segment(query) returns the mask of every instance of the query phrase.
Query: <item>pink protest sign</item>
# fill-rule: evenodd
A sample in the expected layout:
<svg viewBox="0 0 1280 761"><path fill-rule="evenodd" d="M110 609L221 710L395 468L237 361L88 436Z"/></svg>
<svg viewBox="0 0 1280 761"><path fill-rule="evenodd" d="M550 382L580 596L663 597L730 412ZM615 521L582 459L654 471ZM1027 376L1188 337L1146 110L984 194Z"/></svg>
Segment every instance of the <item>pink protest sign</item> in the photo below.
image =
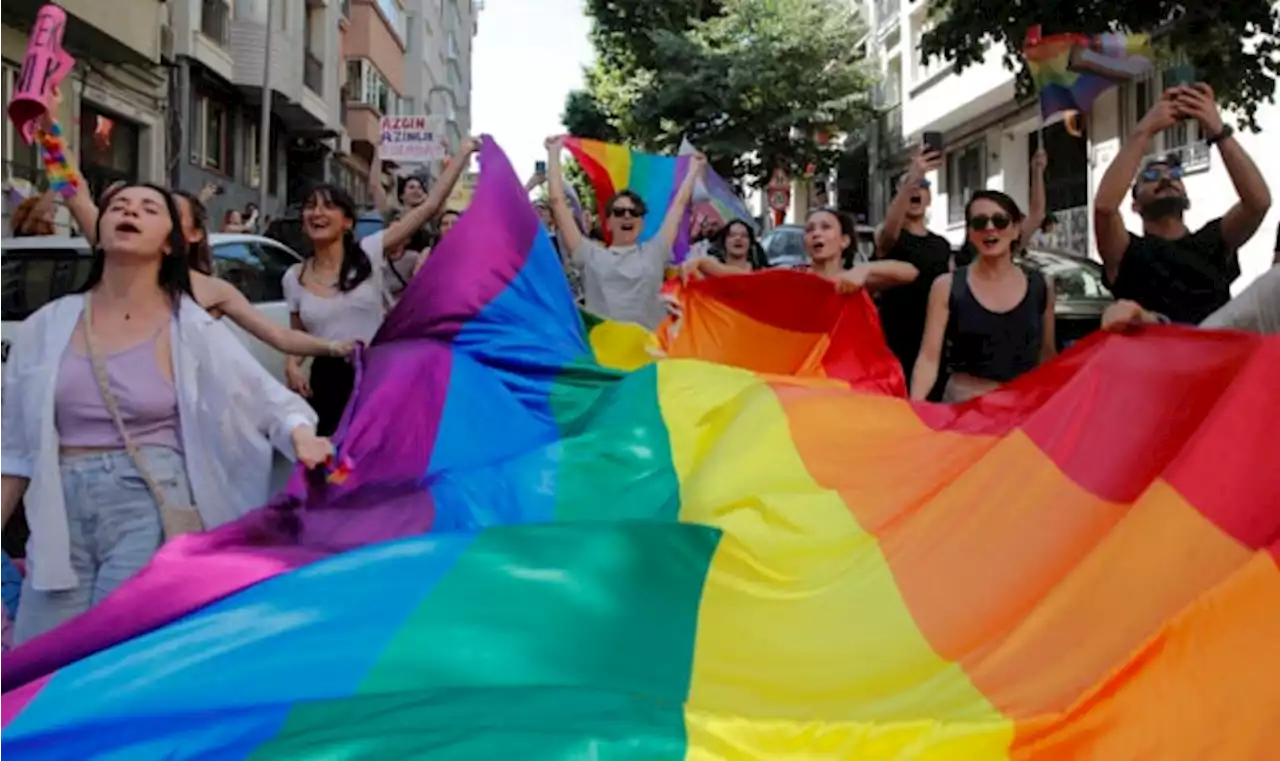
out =
<svg viewBox="0 0 1280 761"><path fill-rule="evenodd" d="M45 4L39 12L29 38L27 51L8 110L9 117L28 143L32 141L37 120L46 112L49 94L74 67L75 60L62 49L62 42L67 20L65 11L56 5Z"/></svg>

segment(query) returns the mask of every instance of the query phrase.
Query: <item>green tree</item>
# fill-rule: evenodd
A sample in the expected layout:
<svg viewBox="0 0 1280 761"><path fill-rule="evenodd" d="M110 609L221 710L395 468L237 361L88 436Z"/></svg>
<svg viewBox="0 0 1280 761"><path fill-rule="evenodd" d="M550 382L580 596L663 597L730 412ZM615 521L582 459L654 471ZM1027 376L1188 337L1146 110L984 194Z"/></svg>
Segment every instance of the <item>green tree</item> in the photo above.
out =
<svg viewBox="0 0 1280 761"><path fill-rule="evenodd" d="M762 186L774 167L796 173L810 166L822 171L834 166L843 149L825 136L858 131L870 115L867 96L872 82L856 44L866 30L846 0L723 0L713 3L682 0L670 3L591 2L588 9L608 5L611 13L596 16L592 34L599 58L588 76L587 95L571 95L573 109L566 108L566 127L575 135L595 128L598 115L628 143L651 150L672 152L686 136L707 152L719 173L733 178L751 177ZM595 103L589 110L580 101L588 97ZM633 13L619 13L621 5L632 6Z"/></svg>
<svg viewBox="0 0 1280 761"><path fill-rule="evenodd" d="M588 90L577 90L569 93L566 99L562 120L570 134L580 137L613 142L621 140L622 136L612 122L609 114L605 112L602 106Z"/></svg>
<svg viewBox="0 0 1280 761"><path fill-rule="evenodd" d="M1166 31L1159 44L1168 51L1182 54L1195 69L1199 78L1212 86L1220 102L1236 113L1244 126L1257 131L1256 112L1259 103L1273 101L1280 68L1280 9L1268 0L1245 0L1228 4L1160 0L1144 3L1119 3L1107 0L1076 0L1072 2L1025 3L1018 0L933 0L928 13L938 24L922 37L921 55L953 60L957 71L980 62L993 44L1003 44L1005 66L1019 73L1019 93L1031 92L1031 80L1019 53L1028 28L1041 23L1045 35L1072 32L1090 34L1121 30L1135 32Z"/></svg>

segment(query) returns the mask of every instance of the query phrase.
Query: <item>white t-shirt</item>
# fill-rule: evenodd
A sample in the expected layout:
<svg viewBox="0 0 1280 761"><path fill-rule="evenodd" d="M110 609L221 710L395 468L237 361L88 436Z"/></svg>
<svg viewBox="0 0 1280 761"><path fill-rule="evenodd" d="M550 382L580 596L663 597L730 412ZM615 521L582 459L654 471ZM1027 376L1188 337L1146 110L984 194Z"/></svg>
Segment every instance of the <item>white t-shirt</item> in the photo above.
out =
<svg viewBox="0 0 1280 761"><path fill-rule="evenodd" d="M659 297L667 264L672 255L671 247L657 236L639 245L607 248L584 235L573 253L573 263L583 270L583 287L586 309L607 319L637 323L651 330L656 328L665 315L665 309Z"/></svg>
<svg viewBox="0 0 1280 761"><path fill-rule="evenodd" d="M382 246L382 234L378 233L362 239L359 245L372 264L372 274L352 290L329 296L320 296L306 289L301 282L304 264L295 264L287 270L282 279L285 298L291 312L298 314L307 332L320 338L337 341L371 341L381 324L386 312L383 283L385 262Z"/></svg>

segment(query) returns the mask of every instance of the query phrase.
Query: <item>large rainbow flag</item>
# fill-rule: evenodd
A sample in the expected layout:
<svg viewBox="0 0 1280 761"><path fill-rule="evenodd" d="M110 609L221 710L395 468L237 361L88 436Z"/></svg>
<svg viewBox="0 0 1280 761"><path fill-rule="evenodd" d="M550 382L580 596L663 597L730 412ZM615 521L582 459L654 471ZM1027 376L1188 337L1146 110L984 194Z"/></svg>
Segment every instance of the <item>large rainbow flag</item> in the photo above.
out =
<svg viewBox="0 0 1280 761"><path fill-rule="evenodd" d="M665 156L637 151L625 146L585 138L567 137L563 143L588 176L596 195L598 219L607 236L607 203L617 192L630 189L643 199L647 209L640 241L648 240L658 233L674 198L689 169L689 155ZM672 250L676 261L682 260L689 249L688 210Z"/></svg>
<svg viewBox="0 0 1280 761"><path fill-rule="evenodd" d="M1104 92L1121 82L1130 80L1152 70L1150 39L1147 35L1137 34L1109 33L1092 36L1080 34L1059 34L1044 36L1039 25L1028 29L1022 52L1039 95L1042 118L1047 119L1061 112L1089 113L1095 100Z"/></svg>
<svg viewBox="0 0 1280 761"><path fill-rule="evenodd" d="M635 338L633 332L578 320L554 252L505 156L486 139L474 202L417 277L361 362L357 392L338 437L355 470L341 486L296 477L278 502L231 525L171 542L147 569L87 615L4 656L3 748L23 759L778 759L1037 759L1255 761L1275 757L1280 705L1280 457L1274 443L1280 339L1170 327L1086 339L1049 365L965 406L913 404L892 394L857 389L887 355L864 296L840 298L807 274L750 275L692 286L682 327L665 345L676 354L707 351L748 368L682 356L609 368L591 345ZM799 349L762 360L728 346L762 336Z"/></svg>

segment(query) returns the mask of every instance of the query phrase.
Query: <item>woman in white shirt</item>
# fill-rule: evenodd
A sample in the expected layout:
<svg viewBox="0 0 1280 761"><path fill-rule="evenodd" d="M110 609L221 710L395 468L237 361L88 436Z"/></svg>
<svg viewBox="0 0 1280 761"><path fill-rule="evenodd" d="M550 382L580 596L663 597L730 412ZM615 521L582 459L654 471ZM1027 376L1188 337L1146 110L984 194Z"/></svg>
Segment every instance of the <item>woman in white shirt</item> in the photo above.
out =
<svg viewBox="0 0 1280 761"><path fill-rule="evenodd" d="M2 504L5 523L24 498L31 533L27 548L28 573L16 627L19 642L51 629L89 609L146 564L163 540L183 531L226 524L268 499L272 444L311 467L323 462L332 451L328 441L314 434L314 415L304 402L275 381L228 330L192 300L186 245L173 196L162 187L128 186L113 194L96 222L98 247L84 292L52 301L21 324L5 367L2 446Z"/></svg>
<svg viewBox="0 0 1280 761"><path fill-rule="evenodd" d="M371 342L385 315L386 252L400 249L442 206L479 144L473 139L467 139L459 153L452 158L424 202L412 207L384 230L356 242L353 233L357 212L355 201L342 187L324 184L313 189L305 199L302 214L303 229L312 246L307 260L288 269L283 277L283 288L293 327L332 342ZM301 357L291 356L286 359L286 379L291 389L308 398L319 417L317 431L326 436L335 432L354 386L354 369L348 361L333 357L315 357L309 376L303 370Z"/></svg>

